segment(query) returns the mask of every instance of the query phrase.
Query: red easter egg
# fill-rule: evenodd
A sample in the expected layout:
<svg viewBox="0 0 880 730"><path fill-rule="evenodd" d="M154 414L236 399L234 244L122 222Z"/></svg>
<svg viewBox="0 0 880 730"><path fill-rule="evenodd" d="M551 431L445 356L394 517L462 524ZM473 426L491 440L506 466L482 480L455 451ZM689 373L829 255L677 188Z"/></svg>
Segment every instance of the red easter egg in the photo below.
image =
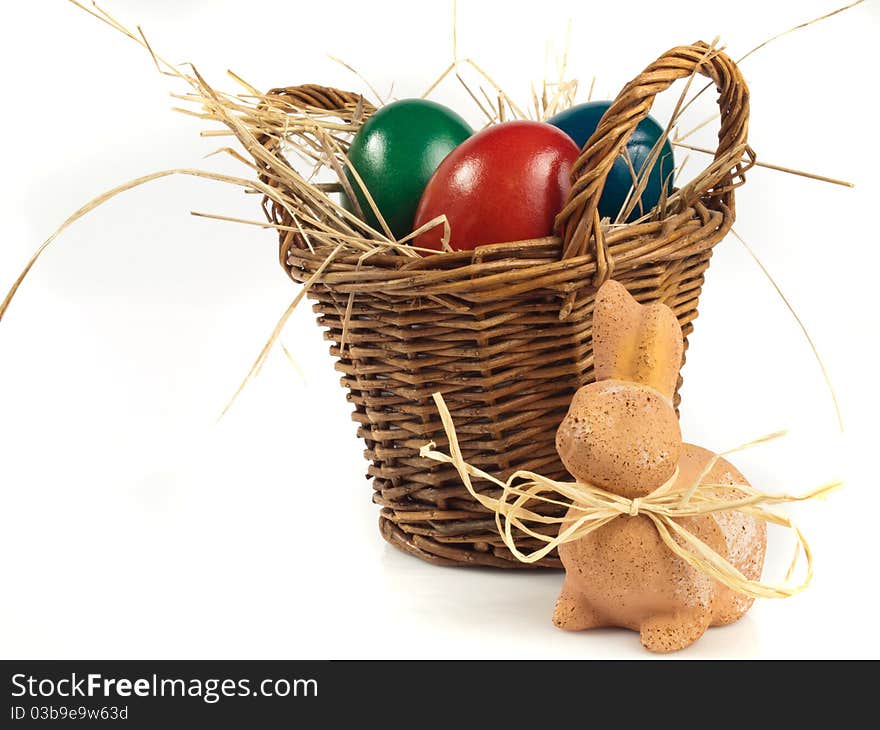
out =
<svg viewBox="0 0 880 730"><path fill-rule="evenodd" d="M546 123L522 120L502 123L488 127L461 143L440 164L426 186L416 212L414 230L445 213L451 228L450 246L455 250L471 250L480 245L544 237L552 234L554 219L562 207L570 188L570 171L580 151L570 137L559 129ZM443 228L441 224L414 239L417 246L440 250Z"/></svg>

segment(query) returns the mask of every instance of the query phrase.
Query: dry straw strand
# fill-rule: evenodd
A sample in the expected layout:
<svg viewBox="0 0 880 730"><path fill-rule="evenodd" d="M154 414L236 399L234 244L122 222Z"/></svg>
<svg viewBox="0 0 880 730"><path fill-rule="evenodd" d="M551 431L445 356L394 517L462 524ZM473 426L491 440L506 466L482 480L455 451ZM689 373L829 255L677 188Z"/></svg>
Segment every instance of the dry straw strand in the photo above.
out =
<svg viewBox="0 0 880 730"><path fill-rule="evenodd" d="M87 203L72 214L41 244L28 261L0 304L0 321L4 317L21 284L37 261L64 230L81 218L118 195L122 193L158 179L176 175L191 176L236 185L246 188L254 186L260 187L263 194L275 196L275 190L256 181L194 169L179 168L160 171L139 177L106 191Z"/></svg>
<svg viewBox="0 0 880 730"><path fill-rule="evenodd" d="M828 371L820 354L804 322L767 268L752 248L740 235L735 229L731 228L731 233L741 244L760 269L797 323L811 350L820 368L823 378L832 401L840 431L845 431L844 423L838 399Z"/></svg>
<svg viewBox="0 0 880 730"><path fill-rule="evenodd" d="M802 22L763 41L735 60L739 64L753 54L773 42L799 30L801 30L853 8L861 4L865 0L855 0L854 2L809 20ZM708 83L695 94L693 98L686 103L683 111L688 108L691 104L707 90L711 88L712 84Z"/></svg>

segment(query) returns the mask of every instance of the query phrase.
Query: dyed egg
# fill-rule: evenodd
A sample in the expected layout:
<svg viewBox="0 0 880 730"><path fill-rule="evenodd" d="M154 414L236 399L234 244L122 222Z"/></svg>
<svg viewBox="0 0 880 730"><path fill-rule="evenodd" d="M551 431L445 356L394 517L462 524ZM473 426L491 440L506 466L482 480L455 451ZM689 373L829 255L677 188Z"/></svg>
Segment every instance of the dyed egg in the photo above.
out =
<svg viewBox="0 0 880 730"><path fill-rule="evenodd" d="M418 227L445 213L451 228L450 246L455 250L470 250L480 245L544 237L552 234L554 221L570 189L571 168L580 151L568 135L551 125L533 121L512 121L487 127L460 145L442 162L424 190L415 216L414 227ZM443 227L439 225L416 238L416 245L440 250Z"/></svg>
<svg viewBox="0 0 880 730"><path fill-rule="evenodd" d="M399 239L411 232L415 211L426 184L443 159L459 144L473 134L472 128L455 112L437 103L421 99L404 99L387 105L375 112L363 125L353 139L348 154L349 163L358 173L394 236ZM367 223L379 231L383 230L352 173L347 169L346 174L359 202ZM355 211L351 202L344 193L341 201L348 210Z"/></svg>
<svg viewBox="0 0 880 730"><path fill-rule="evenodd" d="M612 103L608 101L596 101L577 105L554 116L547 122L565 131L581 149L597 127L603 115ZM649 174L647 182L641 196L641 208L637 203L627 221L634 220L655 207L659 201L665 183L667 196L672 193L672 174L674 167L673 151L668 139L663 142L659 156ZM625 158L622 154L614 163L606 181L599 204L600 217L609 217L613 222L625 203L633 182L633 174ZM652 149L666 131L649 115L637 125L626 146L633 169L638 177Z"/></svg>

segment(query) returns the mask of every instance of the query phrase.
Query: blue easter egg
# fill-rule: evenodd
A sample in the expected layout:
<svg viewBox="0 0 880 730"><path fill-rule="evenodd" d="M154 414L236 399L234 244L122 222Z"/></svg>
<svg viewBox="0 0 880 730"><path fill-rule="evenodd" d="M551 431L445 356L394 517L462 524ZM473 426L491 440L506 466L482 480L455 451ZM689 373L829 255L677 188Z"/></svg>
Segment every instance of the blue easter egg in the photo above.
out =
<svg viewBox="0 0 880 730"><path fill-rule="evenodd" d="M571 137L579 147L583 146L596 129L603 115L611 105L611 101L593 101L574 106L547 120L551 124L559 128ZM637 219L657 205L665 185L667 197L672 193L672 173L674 169L674 159L671 145L668 139L663 142L659 156L648 175L648 180L641 197L641 205L637 205L627 219L628 222ZM633 184L633 175L623 153L614 163L606 181L599 205L600 217L609 217L613 222L622 208ZM649 116L640 122L628 141L626 148L636 175L640 175L652 149L665 131L654 118Z"/></svg>

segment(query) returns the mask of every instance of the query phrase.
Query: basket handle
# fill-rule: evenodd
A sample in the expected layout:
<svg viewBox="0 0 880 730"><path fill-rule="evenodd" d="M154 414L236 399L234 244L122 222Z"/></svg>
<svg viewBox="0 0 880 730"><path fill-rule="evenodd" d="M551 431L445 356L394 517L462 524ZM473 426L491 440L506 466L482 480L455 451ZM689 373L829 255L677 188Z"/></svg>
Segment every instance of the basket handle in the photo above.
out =
<svg viewBox="0 0 880 730"><path fill-rule="evenodd" d="M745 153L753 162L754 154L748 146L749 92L745 81L734 61L726 54L699 40L694 45L677 47L667 51L624 87L602 118L596 130L585 144L572 169L572 186L565 205L556 218L556 227L563 239L563 259L585 255L593 238L596 250L598 287L611 273L599 226L598 206L608 174L636 127L649 113L655 96L669 87L675 81L698 72L714 81L719 94L718 103L721 115L719 139L713 163L695 180L695 185L682 191L682 200L687 202L705 196L720 198L721 203L733 208L732 190L744 181L743 174L751 163L742 160Z"/></svg>

